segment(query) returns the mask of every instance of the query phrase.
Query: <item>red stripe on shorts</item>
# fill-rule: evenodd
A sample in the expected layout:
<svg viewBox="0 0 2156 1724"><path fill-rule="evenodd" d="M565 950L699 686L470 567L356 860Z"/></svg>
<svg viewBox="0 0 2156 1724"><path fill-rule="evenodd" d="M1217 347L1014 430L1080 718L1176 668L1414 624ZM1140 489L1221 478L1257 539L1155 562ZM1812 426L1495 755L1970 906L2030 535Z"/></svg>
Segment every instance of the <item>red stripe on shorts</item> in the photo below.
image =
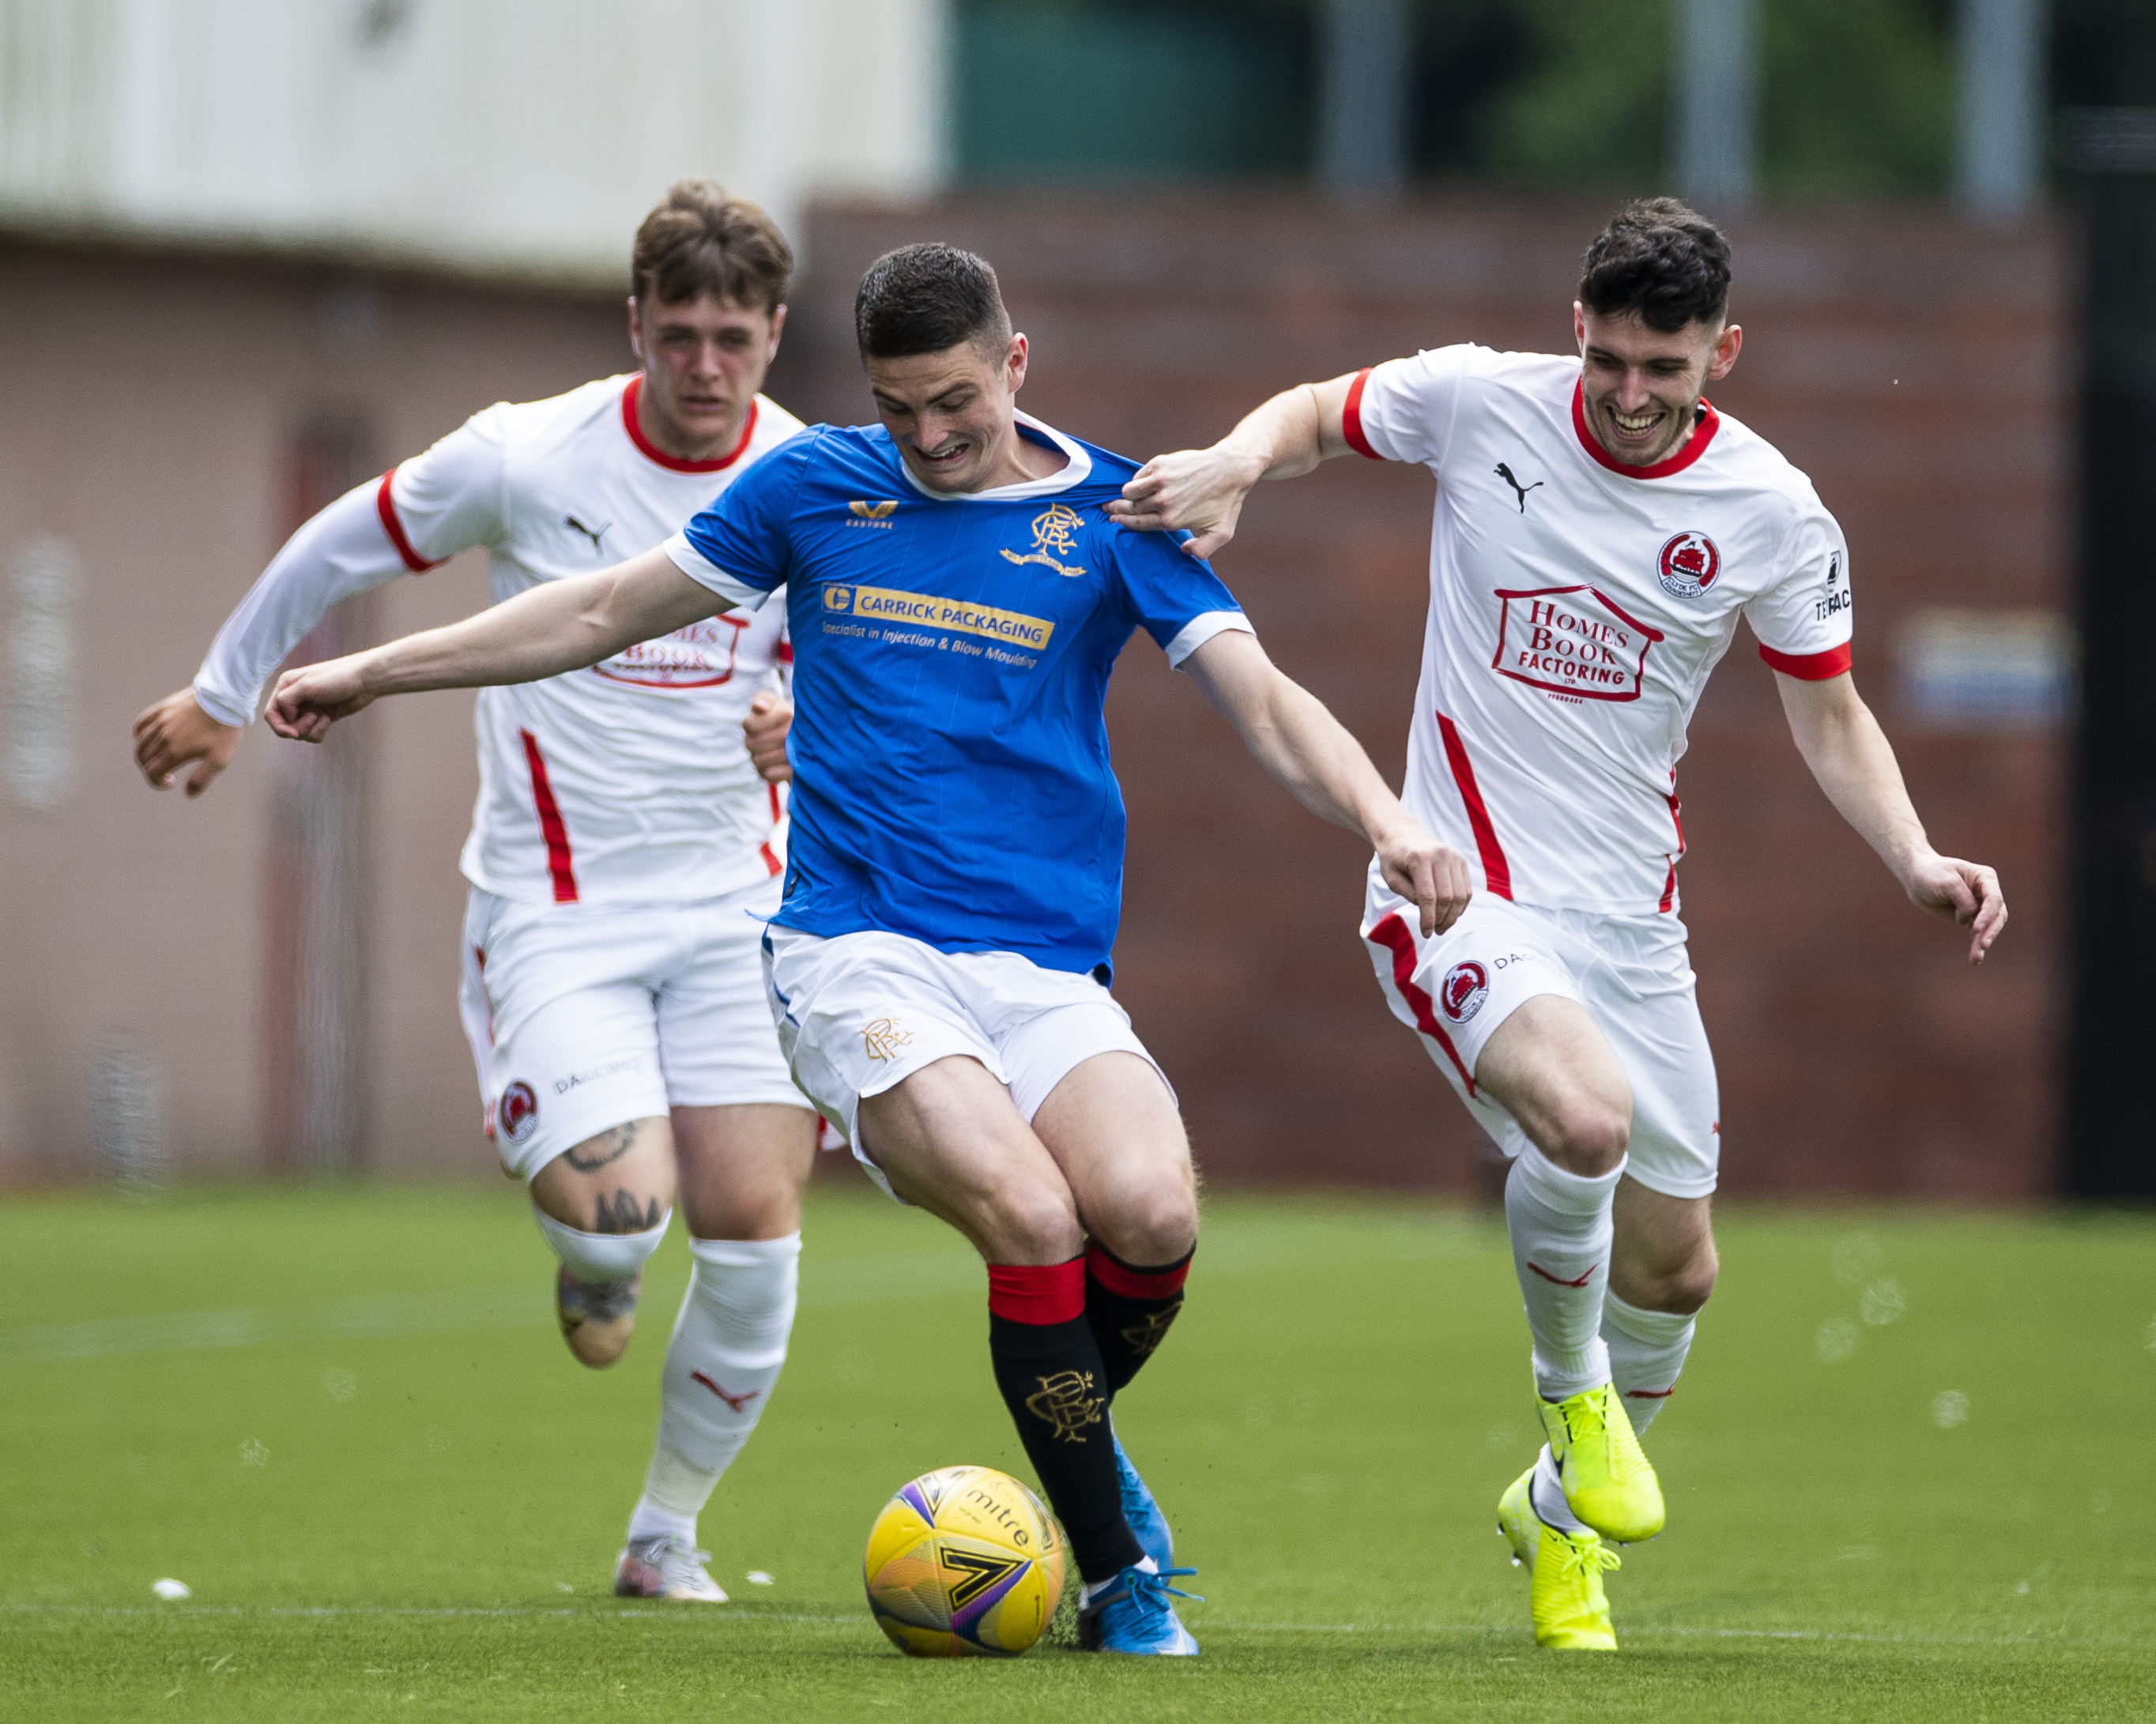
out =
<svg viewBox="0 0 2156 1724"><path fill-rule="evenodd" d="M1473 1078L1435 1014L1431 998L1413 980L1417 956L1413 936L1400 915L1394 913L1385 917L1369 931L1367 938L1392 952L1394 983L1414 1014L1417 1030L1437 1043L1451 1063L1471 1097L1476 1093Z"/></svg>

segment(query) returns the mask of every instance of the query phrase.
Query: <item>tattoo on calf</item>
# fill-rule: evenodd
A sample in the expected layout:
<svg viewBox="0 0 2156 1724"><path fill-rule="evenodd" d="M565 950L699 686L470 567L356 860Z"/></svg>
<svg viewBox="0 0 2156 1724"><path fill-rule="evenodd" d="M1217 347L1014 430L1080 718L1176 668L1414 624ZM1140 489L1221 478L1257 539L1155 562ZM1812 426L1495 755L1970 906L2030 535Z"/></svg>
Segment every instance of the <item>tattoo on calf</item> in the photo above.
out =
<svg viewBox="0 0 2156 1724"><path fill-rule="evenodd" d="M571 1167L580 1172L594 1172L619 1159L633 1147L639 1132L639 1121L629 1121L615 1126L565 1152L564 1158Z"/></svg>
<svg viewBox="0 0 2156 1724"><path fill-rule="evenodd" d="M645 1232L659 1225L664 1213L656 1198L648 1198L646 1207L640 1210L636 1198L627 1189L616 1190L610 1202L604 1195L598 1200L592 1232L599 1234L628 1234Z"/></svg>

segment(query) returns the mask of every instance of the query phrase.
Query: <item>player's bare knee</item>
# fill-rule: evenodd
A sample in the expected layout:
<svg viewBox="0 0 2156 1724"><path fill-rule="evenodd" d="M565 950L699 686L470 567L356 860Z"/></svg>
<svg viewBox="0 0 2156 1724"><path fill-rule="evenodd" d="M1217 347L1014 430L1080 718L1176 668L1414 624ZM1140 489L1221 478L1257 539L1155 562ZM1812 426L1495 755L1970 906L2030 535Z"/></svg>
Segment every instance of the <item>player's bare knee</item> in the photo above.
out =
<svg viewBox="0 0 2156 1724"><path fill-rule="evenodd" d="M1553 1108L1545 1129L1552 1142L1540 1146L1549 1158L1569 1172L1590 1178L1608 1174L1625 1159L1629 1146L1630 1120L1629 1107L1620 1107L1599 1099L1583 1095L1568 1099Z"/></svg>
<svg viewBox="0 0 2156 1724"><path fill-rule="evenodd" d="M1190 1252L1196 1238L1198 1215L1195 1194L1188 1179L1162 1178L1118 1201L1114 1213L1096 1218L1091 1231L1118 1257L1128 1264L1147 1266L1175 1262Z"/></svg>
<svg viewBox="0 0 2156 1724"><path fill-rule="evenodd" d="M1044 1265L1067 1260L1082 1249L1082 1235L1075 1213L1065 1193L1042 1189L1038 1184L1013 1181L988 1193L981 1204L978 1229L980 1240L995 1261Z"/></svg>
<svg viewBox="0 0 2156 1724"><path fill-rule="evenodd" d="M1658 1265L1626 1278L1633 1285L1623 1296L1640 1309L1674 1315L1691 1315L1702 1309L1712 1294L1718 1275L1718 1258L1710 1240L1687 1258L1677 1262Z"/></svg>

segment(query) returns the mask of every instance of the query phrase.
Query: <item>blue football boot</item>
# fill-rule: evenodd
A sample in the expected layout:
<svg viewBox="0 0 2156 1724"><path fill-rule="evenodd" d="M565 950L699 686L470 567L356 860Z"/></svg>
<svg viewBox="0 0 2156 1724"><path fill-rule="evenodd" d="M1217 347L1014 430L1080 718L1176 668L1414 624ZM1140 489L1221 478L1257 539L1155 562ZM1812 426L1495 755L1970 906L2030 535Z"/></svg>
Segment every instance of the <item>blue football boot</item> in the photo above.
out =
<svg viewBox="0 0 2156 1724"><path fill-rule="evenodd" d="M1124 1568L1079 1610L1078 1628L1081 1650L1137 1655L1195 1656L1199 1645L1176 1616L1169 1598L1199 1598L1168 1583L1172 1578L1194 1574L1194 1569L1178 1568L1154 1572L1138 1563Z"/></svg>
<svg viewBox="0 0 2156 1724"><path fill-rule="evenodd" d="M1111 1419L1111 1434L1117 1472L1121 1504L1127 1522L1143 1552L1152 1558L1158 1568L1165 1573L1173 1565L1173 1537L1158 1504L1130 1460L1118 1438L1114 1438Z"/></svg>

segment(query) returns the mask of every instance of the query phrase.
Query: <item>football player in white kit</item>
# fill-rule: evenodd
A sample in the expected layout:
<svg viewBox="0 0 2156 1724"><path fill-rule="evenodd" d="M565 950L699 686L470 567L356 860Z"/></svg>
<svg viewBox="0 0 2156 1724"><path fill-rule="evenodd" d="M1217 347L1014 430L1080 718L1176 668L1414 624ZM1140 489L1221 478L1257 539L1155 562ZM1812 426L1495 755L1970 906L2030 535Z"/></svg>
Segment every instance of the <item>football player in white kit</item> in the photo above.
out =
<svg viewBox="0 0 2156 1724"><path fill-rule="evenodd" d="M1135 527L1191 530L1190 553L1209 557L1230 537L1249 488L1344 454L1425 464L1438 478L1428 618L1403 802L1468 860L1476 890L1459 921L1434 936L1373 872L1360 931L1388 1002L1512 1162L1505 1203L1548 1446L1500 1501L1500 1525L1532 1574L1532 1618L1543 1645L1614 1648L1602 1573L1619 1566L1610 1542L1652 1537L1665 1521L1661 1491L1636 1439L1671 1393L1717 1271L1708 1214L1721 1139L1717 1084L1677 911L1682 834L1674 771L1700 691L1744 617L1774 671L1795 743L1825 792L1919 906L1971 929L1970 962L1979 963L2007 920L1994 871L1934 850L1908 799L1891 747L1852 685L1850 562L1840 531L1806 479L1765 441L1701 398L1737 362L1743 336L1726 317L1730 250L1714 226L1672 199L1631 205L1589 247L1573 316L1578 357L1446 346L1276 396L1212 449L1156 458L1111 511Z"/></svg>
<svg viewBox="0 0 2156 1724"><path fill-rule="evenodd" d="M486 1126L507 1173L528 1183L536 1224L558 1258L557 1311L571 1351L588 1366L612 1364L629 1341L644 1263L662 1239L679 1192L695 1257L692 1279L667 1352L655 1452L616 1568L619 1593L723 1603L696 1545L696 1518L766 1405L784 1358L795 1305L800 1198L817 1142L817 1117L790 1080L763 997L758 940L778 897L788 827L783 778L787 646L782 605L696 623L572 674L478 695L480 792L460 868L472 886L463 936L461 1011L480 1074ZM198 796L226 765L280 661L336 600L485 545L496 603L540 584L603 567L660 544L801 423L758 392L781 336L792 254L767 215L706 181L674 186L636 234L628 333L642 367L546 401L490 407L421 454L333 502L295 532L218 634L193 684L149 708L136 723L138 762L159 788L192 762L187 793Z"/></svg>

